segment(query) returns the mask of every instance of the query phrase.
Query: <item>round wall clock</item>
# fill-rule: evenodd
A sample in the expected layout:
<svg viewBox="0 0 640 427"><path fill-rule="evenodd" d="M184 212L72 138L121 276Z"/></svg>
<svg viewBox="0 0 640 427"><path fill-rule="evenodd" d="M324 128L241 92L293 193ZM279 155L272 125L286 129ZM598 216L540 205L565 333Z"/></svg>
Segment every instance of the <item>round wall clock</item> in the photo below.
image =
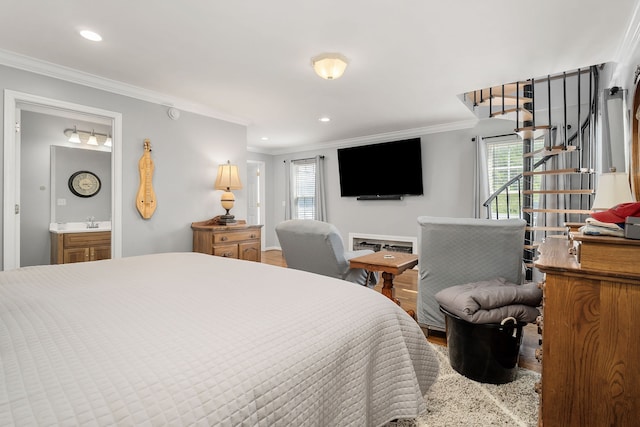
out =
<svg viewBox="0 0 640 427"><path fill-rule="evenodd" d="M97 175L88 171L78 171L71 175L68 182L68 186L71 192L77 196L82 197L91 197L97 194L101 187L101 182Z"/></svg>

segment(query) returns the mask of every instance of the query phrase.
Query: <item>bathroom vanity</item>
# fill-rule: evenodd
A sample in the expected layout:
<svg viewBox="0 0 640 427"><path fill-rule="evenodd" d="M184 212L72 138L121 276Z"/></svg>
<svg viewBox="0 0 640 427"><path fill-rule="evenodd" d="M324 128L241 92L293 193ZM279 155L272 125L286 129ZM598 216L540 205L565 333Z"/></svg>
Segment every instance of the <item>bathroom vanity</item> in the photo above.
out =
<svg viewBox="0 0 640 427"><path fill-rule="evenodd" d="M94 228L88 228L86 223L50 224L51 250L51 264L64 264L69 263L93 261L111 258L111 226L110 222L96 222Z"/></svg>

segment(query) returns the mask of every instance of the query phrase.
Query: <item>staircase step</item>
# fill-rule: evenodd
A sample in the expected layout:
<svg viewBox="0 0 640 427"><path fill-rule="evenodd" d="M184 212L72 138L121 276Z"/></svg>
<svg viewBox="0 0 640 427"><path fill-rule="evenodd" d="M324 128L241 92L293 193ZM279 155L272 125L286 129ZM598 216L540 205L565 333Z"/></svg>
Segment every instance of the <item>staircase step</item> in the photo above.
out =
<svg viewBox="0 0 640 427"><path fill-rule="evenodd" d="M551 148L545 147L541 149L533 151L529 153L524 153L522 157L532 157L540 154L543 157L563 154L563 153L576 151L577 147L575 146L556 146Z"/></svg>
<svg viewBox="0 0 640 427"><path fill-rule="evenodd" d="M552 128L548 125L543 125L539 126L532 127L534 126L519 128L515 129L515 132L523 139L537 139L545 136L547 132Z"/></svg>
<svg viewBox="0 0 640 427"><path fill-rule="evenodd" d="M568 190L523 190L522 193L525 194L593 194L595 190L591 189L570 189Z"/></svg>
<svg viewBox="0 0 640 427"><path fill-rule="evenodd" d="M539 212L540 213L570 214L583 214L588 215L592 213L592 211L587 209L563 209L541 208L525 208L521 210L524 212L531 213Z"/></svg>
<svg viewBox="0 0 640 427"><path fill-rule="evenodd" d="M479 105L487 100L491 97L501 97L504 92L505 96L511 96L516 99L517 83L513 83L507 84L470 92L465 93L465 99L474 102ZM519 88L521 92L526 84L530 84L530 82L519 82ZM524 96L520 98L525 99Z"/></svg>
<svg viewBox="0 0 640 427"><path fill-rule="evenodd" d="M490 118L498 117L516 120L517 115L517 120L522 121L529 121L533 120L533 115L530 111L523 108L509 108L511 109L499 110L490 114Z"/></svg>
<svg viewBox="0 0 640 427"><path fill-rule="evenodd" d="M525 250L533 250L537 249L540 245L540 243L536 242L532 244L525 244L524 247Z"/></svg>
<svg viewBox="0 0 640 427"><path fill-rule="evenodd" d="M546 175L576 174L593 174L595 170L584 168L583 169L577 168L571 168L567 169L547 170L523 172L523 176Z"/></svg>
<svg viewBox="0 0 640 427"><path fill-rule="evenodd" d="M556 227L550 226L526 226L525 229L527 231L552 231L565 232L567 231L567 227L560 227L554 226Z"/></svg>
<svg viewBox="0 0 640 427"><path fill-rule="evenodd" d="M477 102L478 106L491 106L495 108L501 107L504 103L505 106L514 106L518 104L521 106L526 103L534 101L532 98L524 97L518 97L514 95L504 95L504 97L500 94L496 94L495 91L492 91L492 97L483 98L482 102Z"/></svg>

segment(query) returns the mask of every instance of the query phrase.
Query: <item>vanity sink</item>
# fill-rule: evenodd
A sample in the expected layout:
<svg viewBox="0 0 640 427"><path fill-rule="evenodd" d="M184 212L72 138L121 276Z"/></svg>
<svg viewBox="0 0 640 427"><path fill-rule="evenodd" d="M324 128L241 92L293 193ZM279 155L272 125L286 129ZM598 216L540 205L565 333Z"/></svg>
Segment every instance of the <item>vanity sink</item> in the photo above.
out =
<svg viewBox="0 0 640 427"><path fill-rule="evenodd" d="M80 222L58 223L51 223L50 226L49 231L55 233L61 234L66 233L73 233L96 232L111 231L111 221L94 221L93 223L94 227L90 228L87 226L88 222Z"/></svg>

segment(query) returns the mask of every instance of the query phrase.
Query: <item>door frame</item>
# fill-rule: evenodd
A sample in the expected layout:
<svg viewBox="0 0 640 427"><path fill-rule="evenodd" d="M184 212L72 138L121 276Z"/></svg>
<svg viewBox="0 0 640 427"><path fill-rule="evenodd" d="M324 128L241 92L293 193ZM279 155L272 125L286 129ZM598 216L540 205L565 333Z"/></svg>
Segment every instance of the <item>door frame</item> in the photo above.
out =
<svg viewBox="0 0 640 427"><path fill-rule="evenodd" d="M122 117L121 113L21 92L4 89L4 144L3 161L4 165L3 178L3 256L2 270L17 269L20 265L20 259L19 221L19 216L15 212L16 203L19 199L20 176L18 177L20 148L16 130L17 119L16 114L19 105L24 104L51 111L68 111L73 113L110 119L112 123L112 147L111 177L112 181L111 210L112 258L118 258L122 256L122 143Z"/></svg>
<svg viewBox="0 0 640 427"><path fill-rule="evenodd" d="M265 202L266 204L265 187L265 173L266 165L264 161L254 160L247 160L247 164L252 164L257 165L260 172L260 179L258 180L259 184L257 190L258 194L258 198L260 206L258 224L265 225L266 217L266 209ZM261 251L264 251L266 246L265 238L263 237L261 240ZM249 212L250 207L247 205L247 215ZM254 179L247 175L247 180ZM250 198L251 197L247 197L247 204ZM247 167L248 172L250 167Z"/></svg>

